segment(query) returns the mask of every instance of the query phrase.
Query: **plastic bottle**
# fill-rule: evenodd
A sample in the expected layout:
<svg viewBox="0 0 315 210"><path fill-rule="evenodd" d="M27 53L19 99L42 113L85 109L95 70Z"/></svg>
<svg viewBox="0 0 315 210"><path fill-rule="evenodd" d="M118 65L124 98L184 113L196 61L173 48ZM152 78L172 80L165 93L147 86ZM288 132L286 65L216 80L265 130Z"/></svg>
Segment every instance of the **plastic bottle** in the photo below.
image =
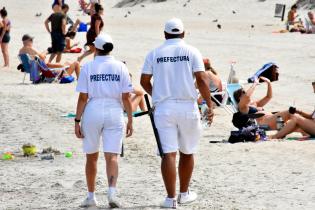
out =
<svg viewBox="0 0 315 210"><path fill-rule="evenodd" d="M204 128L205 128L209 127L208 118L208 107L206 103L204 101L201 106L201 123L203 127Z"/></svg>
<svg viewBox="0 0 315 210"><path fill-rule="evenodd" d="M278 116L277 119L276 123L277 129L278 131L282 129L284 125L284 121L282 117L280 116Z"/></svg>

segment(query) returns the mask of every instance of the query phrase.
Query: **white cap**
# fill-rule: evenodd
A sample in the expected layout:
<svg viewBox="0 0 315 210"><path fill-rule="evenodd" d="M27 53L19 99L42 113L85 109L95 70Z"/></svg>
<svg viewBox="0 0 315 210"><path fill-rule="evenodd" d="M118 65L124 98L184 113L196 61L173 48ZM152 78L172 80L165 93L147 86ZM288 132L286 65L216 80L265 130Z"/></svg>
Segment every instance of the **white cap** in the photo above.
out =
<svg viewBox="0 0 315 210"><path fill-rule="evenodd" d="M107 43L112 43L113 45L113 41L111 37L111 36L105 33L100 33L96 38L94 42L93 43L95 47L96 48L102 50L103 50L103 45Z"/></svg>
<svg viewBox="0 0 315 210"><path fill-rule="evenodd" d="M184 26L182 20L181 20L177 18L173 18L169 20L165 23L165 27L164 31L169 34L182 34L184 31Z"/></svg>

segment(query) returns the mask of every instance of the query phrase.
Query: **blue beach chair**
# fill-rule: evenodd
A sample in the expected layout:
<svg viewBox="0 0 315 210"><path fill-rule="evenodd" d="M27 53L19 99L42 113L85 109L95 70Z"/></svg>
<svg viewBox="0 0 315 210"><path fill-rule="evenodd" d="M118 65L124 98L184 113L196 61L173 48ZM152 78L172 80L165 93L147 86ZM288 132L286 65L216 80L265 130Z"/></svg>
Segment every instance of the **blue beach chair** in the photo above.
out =
<svg viewBox="0 0 315 210"><path fill-rule="evenodd" d="M18 57L23 66L24 72L23 84L24 84L26 75L28 72L30 75L30 81L32 81L34 83L38 82L40 79L40 73L37 65L36 62L33 61L28 54L19 54Z"/></svg>

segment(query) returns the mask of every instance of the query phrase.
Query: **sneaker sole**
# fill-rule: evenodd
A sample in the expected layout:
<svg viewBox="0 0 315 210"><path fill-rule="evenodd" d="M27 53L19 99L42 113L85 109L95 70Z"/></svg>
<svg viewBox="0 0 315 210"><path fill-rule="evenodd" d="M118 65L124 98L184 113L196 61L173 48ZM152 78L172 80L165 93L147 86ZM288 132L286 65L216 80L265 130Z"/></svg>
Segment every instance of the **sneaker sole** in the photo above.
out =
<svg viewBox="0 0 315 210"><path fill-rule="evenodd" d="M196 197L196 199L182 203L183 202L178 202L178 204L183 205L188 205L196 201L197 199Z"/></svg>

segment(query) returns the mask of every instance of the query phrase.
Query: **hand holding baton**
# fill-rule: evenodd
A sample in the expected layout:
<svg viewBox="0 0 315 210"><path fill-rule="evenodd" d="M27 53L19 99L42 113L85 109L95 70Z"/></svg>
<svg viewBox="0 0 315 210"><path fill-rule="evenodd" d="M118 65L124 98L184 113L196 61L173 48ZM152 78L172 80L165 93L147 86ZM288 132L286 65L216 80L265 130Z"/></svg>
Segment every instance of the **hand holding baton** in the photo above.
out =
<svg viewBox="0 0 315 210"><path fill-rule="evenodd" d="M134 117L137 117L142 116L148 114L150 118L151 124L152 125L154 134L158 148L159 152L161 158L163 158L165 155L163 151L159 135L158 131L155 125L154 116L154 108L151 108L151 107L148 95L146 94L143 96L145 97L145 101L147 106L147 111L135 114Z"/></svg>

